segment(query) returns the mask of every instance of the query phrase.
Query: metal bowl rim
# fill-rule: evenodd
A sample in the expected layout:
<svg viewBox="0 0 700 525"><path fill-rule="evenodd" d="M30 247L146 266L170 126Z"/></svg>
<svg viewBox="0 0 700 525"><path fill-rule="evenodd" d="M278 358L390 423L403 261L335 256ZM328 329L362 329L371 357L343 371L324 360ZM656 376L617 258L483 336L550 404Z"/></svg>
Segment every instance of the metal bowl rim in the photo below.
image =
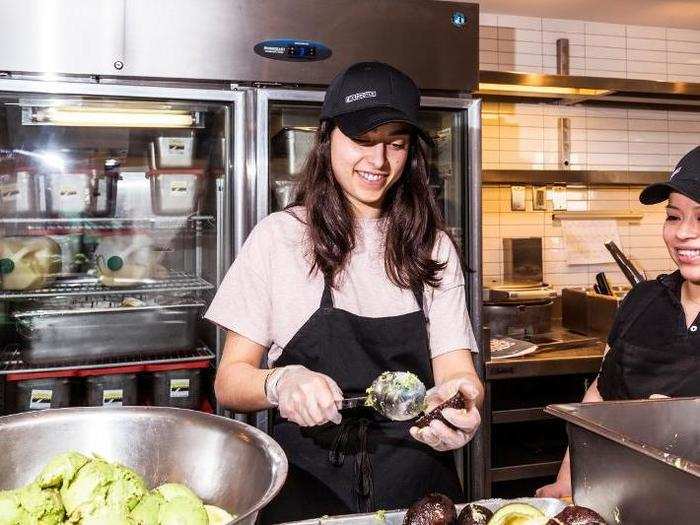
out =
<svg viewBox="0 0 700 525"><path fill-rule="evenodd" d="M279 492L286 480L288 472L288 461L286 455L280 445L266 433L257 428L237 420L213 414L187 409L172 407L138 406L126 406L124 407L73 407L52 409L45 411L26 412L15 414L0 416L0 434L5 424L16 423L21 423L25 420L32 420L44 416L58 416L72 413L77 414L87 414L94 413L102 415L109 412L156 414L187 414L203 420L212 418L222 424L236 427L250 433L258 441L268 446L262 449L270 457L273 474L277 474L273 482L259 502L244 514L237 515L235 519L225 525L233 525L258 512Z"/></svg>

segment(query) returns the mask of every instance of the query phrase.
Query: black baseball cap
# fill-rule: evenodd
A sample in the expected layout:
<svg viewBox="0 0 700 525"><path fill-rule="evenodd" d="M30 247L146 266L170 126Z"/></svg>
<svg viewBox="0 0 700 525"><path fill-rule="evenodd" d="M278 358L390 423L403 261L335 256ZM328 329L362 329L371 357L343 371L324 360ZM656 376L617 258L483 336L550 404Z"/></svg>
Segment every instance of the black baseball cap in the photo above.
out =
<svg viewBox="0 0 700 525"><path fill-rule="evenodd" d="M697 202L700 202L700 146L697 146L683 157L679 162L671 174L668 182L662 183L655 183L645 188L640 195L640 202L644 204L656 204L668 199L671 192L677 192L682 194Z"/></svg>
<svg viewBox="0 0 700 525"><path fill-rule="evenodd" d="M412 126L425 141L431 142L429 135L422 129L418 121L418 113L420 105L420 93L417 86L409 76L385 63L373 61L355 63L335 77L326 92L321 114L321 120L334 120L344 134L351 137L357 137L383 124L391 122L404 122Z"/></svg>

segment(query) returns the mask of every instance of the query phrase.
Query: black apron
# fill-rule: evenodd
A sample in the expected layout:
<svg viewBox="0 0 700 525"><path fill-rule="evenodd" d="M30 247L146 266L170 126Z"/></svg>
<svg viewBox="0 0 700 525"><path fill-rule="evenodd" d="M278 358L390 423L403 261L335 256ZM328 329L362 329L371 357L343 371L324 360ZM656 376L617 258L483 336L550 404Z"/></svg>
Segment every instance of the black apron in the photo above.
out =
<svg viewBox="0 0 700 525"><path fill-rule="evenodd" d="M261 523L276 523L322 516L404 508L429 492L441 492L456 501L463 501L463 494L456 471L453 454L437 452L412 438L408 431L414 422L393 422L367 408L344 411L341 425L329 423L319 427L301 427L277 416L272 435L285 451L289 461L289 475L280 493L261 513ZM423 313L422 290L414 292L420 311L392 317L370 318L358 316L333 306L330 282L326 279L320 307L294 336L284 350L276 366L298 364L333 378L347 397L361 396L376 377L384 371L411 371L428 387L434 385L426 324Z"/></svg>
<svg viewBox="0 0 700 525"><path fill-rule="evenodd" d="M599 383L599 391L604 400L620 400L645 399L654 393L673 397L700 396L700 350L692 341L685 323L685 315L679 298L671 294L673 307L677 310L677 325L667 327L668 337L662 348L649 344L645 337L645 326L653 326L655 322L653 310L649 309L653 302L667 299L663 296L670 293L662 284L648 290L640 297L635 298L625 309L623 322L617 335L608 342L611 348L603 361Z"/></svg>

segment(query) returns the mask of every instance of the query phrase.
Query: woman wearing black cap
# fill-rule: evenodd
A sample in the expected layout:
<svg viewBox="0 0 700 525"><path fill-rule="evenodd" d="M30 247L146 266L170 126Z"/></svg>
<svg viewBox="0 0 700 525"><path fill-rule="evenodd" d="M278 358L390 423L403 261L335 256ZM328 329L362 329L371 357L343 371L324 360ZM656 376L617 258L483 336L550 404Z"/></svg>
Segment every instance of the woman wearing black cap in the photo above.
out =
<svg viewBox="0 0 700 525"><path fill-rule="evenodd" d="M286 451L290 465L288 480L278 497L263 511L262 522L276 523L295 519L405 507L430 492L440 492L459 501L463 497L451 451L466 445L477 429L483 390L470 357L476 346L466 310L464 279L457 252L448 235L428 184L423 131L418 123L419 91L410 78L384 63L368 62L353 65L335 79L326 93L316 142L300 180L294 203L283 212L272 214L255 227L227 275L206 316L229 331L215 386L219 403L241 412L277 407L273 435ZM336 404L344 397L362 395L370 383L385 370L413 372L430 388L429 405L434 406L459 392L469 401L467 410L444 409L443 414L454 429L437 420L419 431L408 422L393 422L367 409L339 412ZM270 369L259 368L265 355Z"/></svg>
<svg viewBox="0 0 700 525"><path fill-rule="evenodd" d="M666 221L663 228L663 237L671 257L679 268L673 274L660 276L655 280L640 283L631 290L621 304L608 337L608 350L604 358L600 373L585 395L583 402L669 397L700 396L700 276L700 147L696 147L681 159L667 183L652 184L640 194L640 202L649 205L668 200ZM537 495L543 497L560 497L571 495L571 482L569 456L567 452L556 482L539 489Z"/></svg>

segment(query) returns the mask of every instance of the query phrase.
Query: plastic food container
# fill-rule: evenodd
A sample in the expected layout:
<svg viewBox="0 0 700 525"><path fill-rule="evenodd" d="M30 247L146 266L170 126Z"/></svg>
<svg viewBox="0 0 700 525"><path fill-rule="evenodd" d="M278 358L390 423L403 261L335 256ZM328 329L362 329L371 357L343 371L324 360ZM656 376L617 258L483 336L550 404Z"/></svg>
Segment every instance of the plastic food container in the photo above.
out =
<svg viewBox="0 0 700 525"><path fill-rule="evenodd" d="M99 239L99 243L95 251L95 260L101 282L104 286L113 287L136 286L150 282L157 277L164 278L163 269L157 265L157 258L152 237L143 233L133 234L121 234L105 235Z"/></svg>
<svg viewBox="0 0 700 525"><path fill-rule="evenodd" d="M42 176L47 213L50 217L107 217L114 216L115 211L118 173L113 170L107 172L91 167L82 167L77 165L62 171L45 172Z"/></svg>
<svg viewBox="0 0 700 525"><path fill-rule="evenodd" d="M158 372L152 373L152 401L155 406L165 406L192 409L198 409L201 403L201 375L202 373L200 369L187 369L179 370Z"/></svg>
<svg viewBox="0 0 700 525"><path fill-rule="evenodd" d="M159 137L157 140L159 167L191 167L193 162L194 148L194 137Z"/></svg>
<svg viewBox="0 0 700 525"><path fill-rule="evenodd" d="M35 379L13 382L8 382L8 389L14 392L14 402L9 405L9 412L21 412L33 410L41 410L51 408L57 408L68 407L70 404L70 394L71 380L64 378L52 378L48 379ZM11 394L8 398L12 399Z"/></svg>
<svg viewBox="0 0 700 525"><path fill-rule="evenodd" d="M156 215L175 216L188 216L194 214L198 211L203 194L205 171L201 169L163 169L159 170L151 170L149 174L151 193L151 203L153 211Z"/></svg>
<svg viewBox="0 0 700 525"><path fill-rule="evenodd" d="M9 161L0 162L0 217L7 218L40 217L44 216L45 210L41 209L39 195L39 184L37 174L28 168L16 168Z"/></svg>
<svg viewBox="0 0 700 525"><path fill-rule="evenodd" d="M314 145L315 141L316 127L291 127L283 129L271 139L272 158L272 166L274 170L293 175L297 174L301 172L308 156Z"/></svg>
<svg viewBox="0 0 700 525"><path fill-rule="evenodd" d="M86 378L87 394L87 402L88 406L102 406L106 407L127 406L137 405L138 401L137 375L133 374L111 374L100 376L91 376Z"/></svg>
<svg viewBox="0 0 700 525"><path fill-rule="evenodd" d="M62 252L58 243L47 237L25 236L0 238L0 288L7 290L27 290L41 288L48 286L54 281L56 276L60 273L62 264L61 260Z"/></svg>
<svg viewBox="0 0 700 525"><path fill-rule="evenodd" d="M101 362L106 359L133 357L143 360L150 356L163 355L190 350L197 346L197 326L204 303L188 303L171 305L152 305L137 307L89 307L79 304L37 310L13 312L12 316L15 321L23 350L22 357L25 362L35 364L65 364Z"/></svg>

